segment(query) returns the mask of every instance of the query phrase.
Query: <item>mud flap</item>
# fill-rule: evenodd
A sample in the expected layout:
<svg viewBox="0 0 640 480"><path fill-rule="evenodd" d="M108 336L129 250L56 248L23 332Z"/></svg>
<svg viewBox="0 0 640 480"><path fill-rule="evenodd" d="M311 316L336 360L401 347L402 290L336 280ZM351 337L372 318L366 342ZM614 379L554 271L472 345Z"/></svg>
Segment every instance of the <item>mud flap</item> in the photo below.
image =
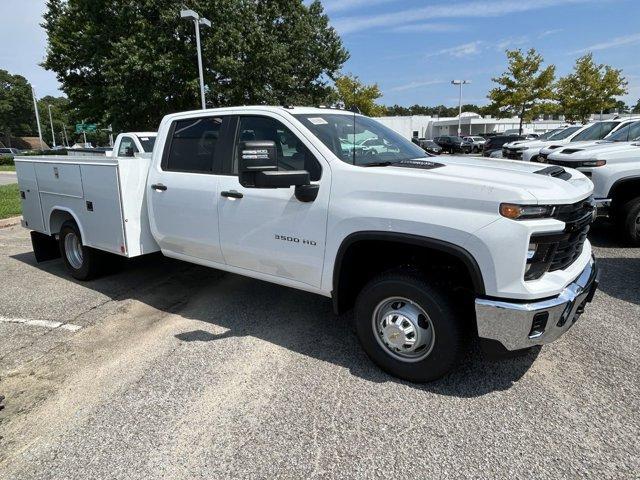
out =
<svg viewBox="0 0 640 480"><path fill-rule="evenodd" d="M55 237L34 231L30 231L32 245L36 260L38 263L58 258L61 256L58 243L55 238Z"/></svg>

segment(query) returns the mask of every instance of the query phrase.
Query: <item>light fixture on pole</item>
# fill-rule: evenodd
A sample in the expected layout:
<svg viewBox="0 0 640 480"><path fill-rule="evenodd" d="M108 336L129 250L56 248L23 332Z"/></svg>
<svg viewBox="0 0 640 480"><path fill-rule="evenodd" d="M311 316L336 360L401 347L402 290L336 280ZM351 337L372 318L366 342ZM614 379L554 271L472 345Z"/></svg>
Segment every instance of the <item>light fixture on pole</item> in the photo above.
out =
<svg viewBox="0 0 640 480"><path fill-rule="evenodd" d="M41 128L37 102L35 92L32 86L32 94L34 105L35 114L37 123L38 132L40 144L40 149L44 151L44 147Z"/></svg>
<svg viewBox="0 0 640 480"><path fill-rule="evenodd" d="M461 117L462 109L461 111L462 103L462 85L469 84L472 82L469 80L453 80L452 79L451 84L460 86L459 87L459 104L458 127L458 136L461 136Z"/></svg>
<svg viewBox="0 0 640 480"><path fill-rule="evenodd" d="M56 143L54 129L52 118L51 107L53 105L49 104L48 105L48 112L50 120L51 131L52 135L52 139L53 147L56 147Z"/></svg>
<svg viewBox="0 0 640 480"><path fill-rule="evenodd" d="M206 109L204 81L203 73L200 34L200 26L211 27L211 23L208 19L199 16L199 14L192 10L186 9L188 10L181 10L180 14L182 18L193 21L195 26L196 40L197 54L200 86L201 104L202 109Z"/></svg>

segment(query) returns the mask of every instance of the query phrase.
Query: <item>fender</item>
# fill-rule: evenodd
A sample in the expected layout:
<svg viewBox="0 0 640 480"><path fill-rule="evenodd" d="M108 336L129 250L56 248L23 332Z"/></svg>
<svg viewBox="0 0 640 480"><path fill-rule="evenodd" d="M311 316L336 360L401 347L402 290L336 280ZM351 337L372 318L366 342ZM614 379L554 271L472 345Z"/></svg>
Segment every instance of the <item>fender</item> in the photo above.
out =
<svg viewBox="0 0 640 480"><path fill-rule="evenodd" d="M350 234L343 240L339 248L334 264L332 297L334 306L337 312L338 300L338 285L340 277L344 254L351 245L359 241L374 240L389 241L414 245L431 249L449 254L459 259L465 266L470 276L474 290L477 295L483 295L486 293L482 274L479 266L474 257L465 249L457 245L441 240L410 234L380 231L362 231Z"/></svg>
<svg viewBox="0 0 640 480"><path fill-rule="evenodd" d="M626 177L615 181L614 183L609 190L609 192L607 198L612 198L615 193L616 189L619 188L625 184L629 182L638 181L640 181L640 176L633 176L629 177Z"/></svg>
<svg viewBox="0 0 640 480"><path fill-rule="evenodd" d="M51 232L51 218L55 211L59 211L67 213L72 217L78 227L80 231L82 238L86 238L82 224L79 221L75 213L70 209L66 207L58 206L53 206L50 210L47 218L47 222L46 229L48 234L52 235L58 232Z"/></svg>

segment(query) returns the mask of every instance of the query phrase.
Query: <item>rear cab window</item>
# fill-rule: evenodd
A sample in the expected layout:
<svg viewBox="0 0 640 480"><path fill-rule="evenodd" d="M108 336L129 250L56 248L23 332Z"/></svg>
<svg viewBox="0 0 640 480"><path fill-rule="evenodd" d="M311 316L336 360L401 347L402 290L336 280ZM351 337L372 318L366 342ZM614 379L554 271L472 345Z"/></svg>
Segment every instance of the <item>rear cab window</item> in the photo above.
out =
<svg viewBox="0 0 640 480"><path fill-rule="evenodd" d="M214 167L216 155L216 148L224 127L227 121L227 117L211 116L207 117L192 118L174 121L170 130L170 139L166 146L161 165L162 169L166 171L200 173L214 173Z"/></svg>

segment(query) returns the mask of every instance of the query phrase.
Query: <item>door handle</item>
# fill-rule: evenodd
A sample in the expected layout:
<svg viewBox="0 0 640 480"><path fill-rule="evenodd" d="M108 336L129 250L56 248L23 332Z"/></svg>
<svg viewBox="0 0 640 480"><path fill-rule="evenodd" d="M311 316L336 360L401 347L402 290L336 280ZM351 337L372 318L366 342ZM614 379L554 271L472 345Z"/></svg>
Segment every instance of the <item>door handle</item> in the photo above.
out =
<svg viewBox="0 0 640 480"><path fill-rule="evenodd" d="M166 191L168 187L160 183L158 184L152 184L151 187L153 190L160 191Z"/></svg>
<svg viewBox="0 0 640 480"><path fill-rule="evenodd" d="M221 196L227 198L236 198L238 199L243 198L243 194L235 190L232 190L228 191L223 191L221 192Z"/></svg>

